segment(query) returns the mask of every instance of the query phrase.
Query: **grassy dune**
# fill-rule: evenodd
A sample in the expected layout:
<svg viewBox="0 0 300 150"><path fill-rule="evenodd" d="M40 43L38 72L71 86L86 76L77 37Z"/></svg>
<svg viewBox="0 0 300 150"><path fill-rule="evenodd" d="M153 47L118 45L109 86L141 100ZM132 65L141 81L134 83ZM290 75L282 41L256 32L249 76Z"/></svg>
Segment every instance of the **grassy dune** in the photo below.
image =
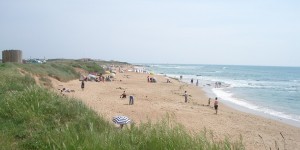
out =
<svg viewBox="0 0 300 150"><path fill-rule="evenodd" d="M167 118L158 123L154 124L149 122L138 126L132 125L130 129L127 128L121 129L116 128L111 122L106 120L87 107L78 100L60 96L42 87L37 86L34 79L29 75L34 74L44 78L44 76L54 75L63 81L70 80L79 77L72 67L64 66L66 64L51 63L49 64L26 64L22 65L10 64L0 64L0 149L106 149L167 149L244 149L241 141L231 142L227 139L220 141L213 141L210 133L205 130L197 135L190 135L182 126ZM31 73L30 74L21 75L18 71L18 67Z"/></svg>

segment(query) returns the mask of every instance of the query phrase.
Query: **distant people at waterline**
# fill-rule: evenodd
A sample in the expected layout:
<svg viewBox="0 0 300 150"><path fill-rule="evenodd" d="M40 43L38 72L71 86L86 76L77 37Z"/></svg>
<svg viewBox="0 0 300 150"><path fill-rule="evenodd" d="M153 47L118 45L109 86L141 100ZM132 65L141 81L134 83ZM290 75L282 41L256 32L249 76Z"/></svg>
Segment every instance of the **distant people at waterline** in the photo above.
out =
<svg viewBox="0 0 300 150"><path fill-rule="evenodd" d="M193 77L191 80L191 84L193 84Z"/></svg>
<svg viewBox="0 0 300 150"><path fill-rule="evenodd" d="M199 83L197 78L196 85L197 87Z"/></svg>
<svg viewBox="0 0 300 150"><path fill-rule="evenodd" d="M180 80L182 80L183 76L181 74L180 76Z"/></svg>
<svg viewBox="0 0 300 150"><path fill-rule="evenodd" d="M222 83L218 81L219 82L215 82L215 88L221 88L221 85Z"/></svg>

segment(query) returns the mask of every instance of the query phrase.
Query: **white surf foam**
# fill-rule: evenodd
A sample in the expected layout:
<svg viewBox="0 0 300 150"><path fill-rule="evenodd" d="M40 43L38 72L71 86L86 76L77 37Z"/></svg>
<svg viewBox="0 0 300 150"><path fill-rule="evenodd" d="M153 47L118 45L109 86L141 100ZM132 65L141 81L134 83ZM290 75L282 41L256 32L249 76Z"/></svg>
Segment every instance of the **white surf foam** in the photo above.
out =
<svg viewBox="0 0 300 150"><path fill-rule="evenodd" d="M279 118L292 120L300 123L300 116L289 114L283 113L285 112L276 111L272 109L266 107L260 106L254 105L256 104L251 104L251 103L243 99L236 98L232 93L224 91L224 89L222 88L216 88L212 89L213 93L218 97L225 101L227 101L243 107L245 108L259 112Z"/></svg>

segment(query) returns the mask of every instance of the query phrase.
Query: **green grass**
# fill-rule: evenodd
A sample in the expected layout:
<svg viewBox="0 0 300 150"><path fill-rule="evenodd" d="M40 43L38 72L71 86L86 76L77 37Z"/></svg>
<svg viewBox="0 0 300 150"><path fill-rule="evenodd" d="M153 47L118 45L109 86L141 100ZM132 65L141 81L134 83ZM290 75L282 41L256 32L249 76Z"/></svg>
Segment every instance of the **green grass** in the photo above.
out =
<svg viewBox="0 0 300 150"><path fill-rule="evenodd" d="M41 76L49 76L63 82L79 78L80 75L76 72L74 68L66 64L60 63L49 63L45 64L14 64L18 67L21 68L27 72L28 72L34 75Z"/></svg>
<svg viewBox="0 0 300 150"><path fill-rule="evenodd" d="M42 77L39 78L40 83L44 86L47 87L51 88L52 86L53 88L52 81L47 77L42 76Z"/></svg>
<svg viewBox="0 0 300 150"><path fill-rule="evenodd" d="M115 127L110 120L108 121L83 104L78 100L65 97L52 92L42 87L36 86L34 80L29 74L25 75L19 74L17 68L21 65L9 64L0 64L0 74L2 78L0 78L0 149L101 149L105 150L110 149L128 149L133 150L144 149L152 149L156 150L163 149L179 149L177 150L188 149L245 149L241 140L235 141L231 141L227 138L221 141L213 141L211 133L205 130L198 134L192 135L178 123L172 121L172 117L167 117L156 124L149 122L138 125L132 124L131 128L123 128L122 130ZM36 71L40 74L44 73L41 69L31 68L31 73ZM64 73L57 73L58 77L61 78L59 75ZM39 79L47 81L46 76L45 79Z"/></svg>
<svg viewBox="0 0 300 150"><path fill-rule="evenodd" d="M35 84L35 80L29 75L27 74L23 76L21 75L20 74L18 70L14 65L15 64L6 63L4 64L0 64L0 100L2 96L8 92L16 91L20 91L24 90L27 86L30 86Z"/></svg>
<svg viewBox="0 0 300 150"><path fill-rule="evenodd" d="M116 62L98 61L89 61L87 62L79 60L61 59L57 59L53 60L49 60L50 63L58 63L63 64L77 68L80 68L85 70L89 72L91 72L104 73L104 69L99 65L121 65L126 64L128 63Z"/></svg>

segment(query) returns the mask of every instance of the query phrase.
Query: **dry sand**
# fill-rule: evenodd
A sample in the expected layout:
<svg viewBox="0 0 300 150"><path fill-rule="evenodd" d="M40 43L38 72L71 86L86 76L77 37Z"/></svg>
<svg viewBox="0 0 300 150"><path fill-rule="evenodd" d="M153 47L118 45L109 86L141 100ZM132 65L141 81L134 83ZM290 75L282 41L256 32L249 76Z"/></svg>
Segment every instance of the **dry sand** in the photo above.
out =
<svg viewBox="0 0 300 150"><path fill-rule="evenodd" d="M204 129L213 131L214 139L223 139L228 136L232 141L240 138L241 134L243 138L243 142L247 149L265 149L265 147L275 149L275 141L277 142L280 149L300 149L300 128L295 127L269 119L238 111L223 105L221 99L217 116L213 108L202 105L207 105L208 99L203 91L198 87L184 83L171 79L171 83L166 83L167 79L162 76L154 76L158 79L158 83L148 83L147 78L148 74L137 73L133 72L117 73L115 81L109 82L85 82L85 89L82 91L80 87L80 81L76 80L65 83L58 82L53 80L54 89L56 90L65 87L76 91L75 92L65 93L68 96L78 98L98 113L102 115L110 121L113 116L120 115L126 115L136 123L145 122L149 120L154 121L161 120L167 113L173 115L176 121L180 123L192 133L197 133ZM134 105L128 105L130 98L122 99L119 97L125 89L127 95L134 95ZM184 91L187 91L189 95L189 102L184 104ZM280 133L281 132L285 138L285 143ZM213 105L213 99L210 104ZM259 135L264 139L262 140ZM265 145L264 147L263 140Z"/></svg>

